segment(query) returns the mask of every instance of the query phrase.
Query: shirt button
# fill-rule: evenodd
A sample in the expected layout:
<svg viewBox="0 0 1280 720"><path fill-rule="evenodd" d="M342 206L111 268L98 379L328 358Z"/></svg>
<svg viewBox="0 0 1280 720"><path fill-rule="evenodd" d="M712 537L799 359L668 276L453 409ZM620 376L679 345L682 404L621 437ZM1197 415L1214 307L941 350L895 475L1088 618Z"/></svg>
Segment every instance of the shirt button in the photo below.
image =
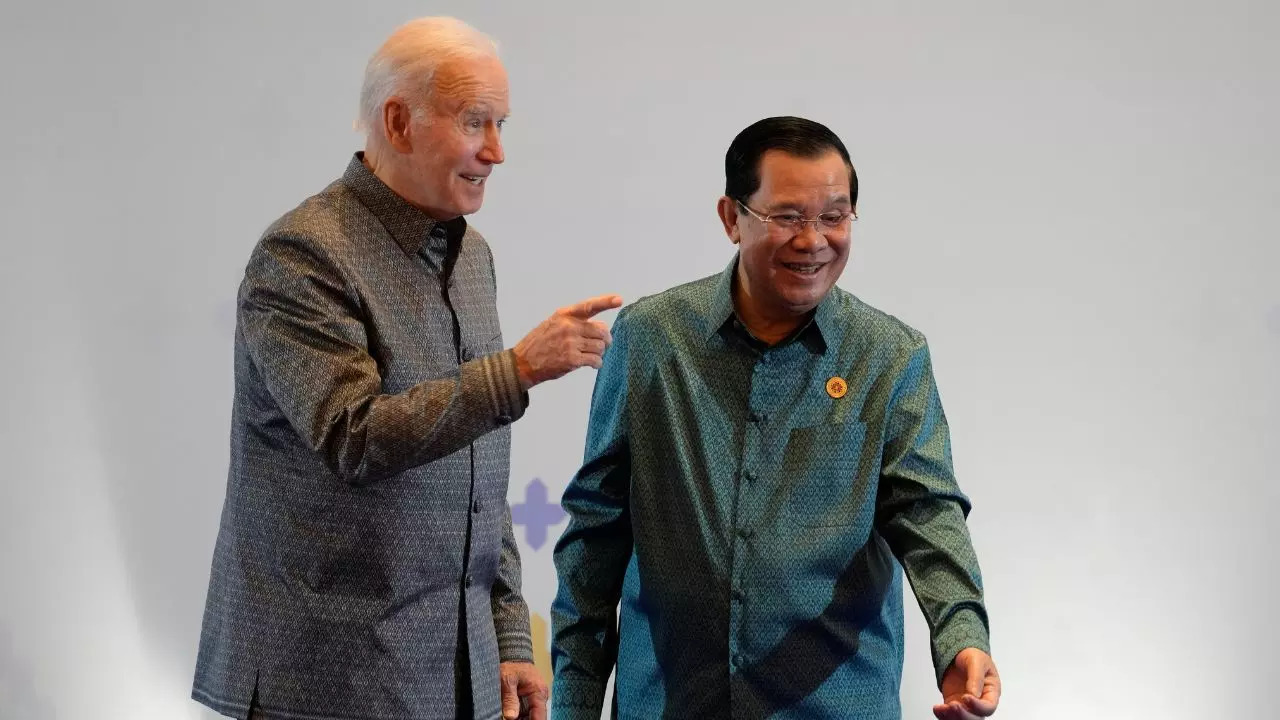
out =
<svg viewBox="0 0 1280 720"><path fill-rule="evenodd" d="M462 358L464 362L474 360L474 355L470 349L464 349L462 352Z"/></svg>
<svg viewBox="0 0 1280 720"><path fill-rule="evenodd" d="M473 513L480 513L482 505L480 500L475 500L472 504L471 508Z"/></svg>
<svg viewBox="0 0 1280 720"><path fill-rule="evenodd" d="M743 527L738 529L738 533L739 537L745 540L750 538L752 534L751 528Z"/></svg>
<svg viewBox="0 0 1280 720"><path fill-rule="evenodd" d="M743 655L739 653L733 655L732 660L733 664L737 667L741 667L745 664Z"/></svg>
<svg viewBox="0 0 1280 720"><path fill-rule="evenodd" d="M465 576L464 583L465 587L471 588L473 584L473 577L469 574Z"/></svg>
<svg viewBox="0 0 1280 720"><path fill-rule="evenodd" d="M755 481L756 477L753 472L749 471L743 471L742 476L743 481L750 483Z"/></svg>
<svg viewBox="0 0 1280 720"><path fill-rule="evenodd" d="M756 412L752 411L749 416L749 420L756 423L765 422L768 416L764 413Z"/></svg>
<svg viewBox="0 0 1280 720"><path fill-rule="evenodd" d="M732 592L732 596L735 601L739 603L743 602L745 598L745 593L739 588L735 588Z"/></svg>

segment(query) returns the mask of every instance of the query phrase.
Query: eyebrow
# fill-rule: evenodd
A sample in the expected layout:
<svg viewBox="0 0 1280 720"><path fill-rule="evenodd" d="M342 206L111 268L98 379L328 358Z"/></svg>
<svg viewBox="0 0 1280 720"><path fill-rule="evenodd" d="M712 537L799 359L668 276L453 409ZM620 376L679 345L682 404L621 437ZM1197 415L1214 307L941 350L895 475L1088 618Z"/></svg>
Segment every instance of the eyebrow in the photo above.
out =
<svg viewBox="0 0 1280 720"><path fill-rule="evenodd" d="M493 107L487 103L474 104L464 105L459 112L459 116L472 118L479 117L494 117L499 121L507 121L510 117L512 113L508 112L501 116L495 116Z"/></svg>
<svg viewBox="0 0 1280 720"><path fill-rule="evenodd" d="M803 212L803 204L792 201L783 201L768 208L770 212L774 212L784 210L799 212Z"/></svg>
<svg viewBox="0 0 1280 720"><path fill-rule="evenodd" d="M768 209L770 213L775 213L782 210L797 212L801 213L805 211L804 203L788 200L777 203ZM848 195L842 194L835 197L828 199L824 206L829 208L833 206L842 205L847 205L851 206L852 202ZM831 210L826 210L823 212L828 212Z"/></svg>

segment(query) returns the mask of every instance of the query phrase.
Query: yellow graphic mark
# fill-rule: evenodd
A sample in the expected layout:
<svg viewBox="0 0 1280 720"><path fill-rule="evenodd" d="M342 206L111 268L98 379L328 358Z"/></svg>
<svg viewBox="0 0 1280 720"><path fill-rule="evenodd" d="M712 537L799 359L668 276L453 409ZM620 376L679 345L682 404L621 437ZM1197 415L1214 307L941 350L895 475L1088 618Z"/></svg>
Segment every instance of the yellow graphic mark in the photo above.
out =
<svg viewBox="0 0 1280 720"><path fill-rule="evenodd" d="M550 644L548 623L546 619L537 613L531 613L531 633L535 666L542 677L549 685L552 680L552 670L549 650Z"/></svg>

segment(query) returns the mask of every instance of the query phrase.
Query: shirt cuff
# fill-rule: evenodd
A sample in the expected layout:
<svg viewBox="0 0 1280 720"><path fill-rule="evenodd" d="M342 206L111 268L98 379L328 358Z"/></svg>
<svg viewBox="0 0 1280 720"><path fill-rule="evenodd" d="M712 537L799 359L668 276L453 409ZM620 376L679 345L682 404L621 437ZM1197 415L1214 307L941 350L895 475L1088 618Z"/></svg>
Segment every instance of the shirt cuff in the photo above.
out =
<svg viewBox="0 0 1280 720"><path fill-rule="evenodd" d="M951 615L934 633L932 645L937 681L940 687L944 674L961 651L968 648L976 648L990 655L989 631L985 618L978 612L970 608L961 608Z"/></svg>
<svg viewBox="0 0 1280 720"><path fill-rule="evenodd" d="M583 679L572 679L559 675L554 681L551 696L551 715L559 720L598 720L601 716L604 705L606 684L599 683Z"/></svg>
<svg viewBox="0 0 1280 720"><path fill-rule="evenodd" d="M485 356L478 360L481 364L488 387L491 405L497 425L506 425L520 418L524 413L528 405L528 394L521 387L514 350L506 350Z"/></svg>

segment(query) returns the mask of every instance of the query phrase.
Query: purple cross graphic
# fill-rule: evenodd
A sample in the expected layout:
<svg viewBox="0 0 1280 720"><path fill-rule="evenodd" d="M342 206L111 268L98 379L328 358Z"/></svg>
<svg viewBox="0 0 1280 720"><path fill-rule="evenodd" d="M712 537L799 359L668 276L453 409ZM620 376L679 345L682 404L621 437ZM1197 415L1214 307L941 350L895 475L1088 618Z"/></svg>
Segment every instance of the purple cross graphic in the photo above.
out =
<svg viewBox="0 0 1280 720"><path fill-rule="evenodd" d="M525 501L511 507L513 525L525 525L525 536L527 542L535 551L545 544L549 527L559 524L567 515L559 504L549 503L547 489L542 480L534 478L526 487Z"/></svg>

